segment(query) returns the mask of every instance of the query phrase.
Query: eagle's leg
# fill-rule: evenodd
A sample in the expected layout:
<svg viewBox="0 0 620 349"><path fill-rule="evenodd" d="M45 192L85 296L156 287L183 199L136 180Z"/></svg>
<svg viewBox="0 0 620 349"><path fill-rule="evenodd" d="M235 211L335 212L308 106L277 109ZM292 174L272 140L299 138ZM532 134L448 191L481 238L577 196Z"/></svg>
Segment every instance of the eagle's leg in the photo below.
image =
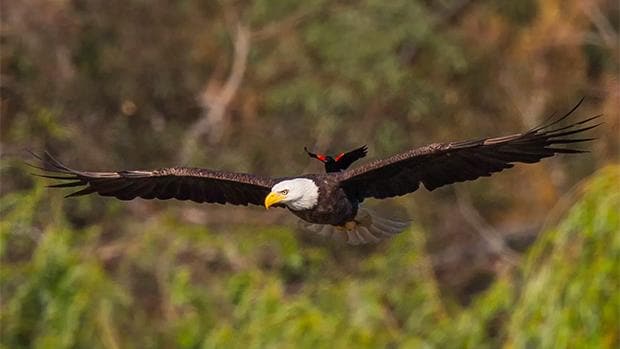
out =
<svg viewBox="0 0 620 349"><path fill-rule="evenodd" d="M347 222L344 225L344 229L349 230L347 231L351 231L357 228L357 222L354 220Z"/></svg>
<svg viewBox="0 0 620 349"><path fill-rule="evenodd" d="M357 222L354 220L344 223L343 225L335 226L338 231L346 235L346 232L349 231L354 231L357 226Z"/></svg>
<svg viewBox="0 0 620 349"><path fill-rule="evenodd" d="M353 245L363 244L371 242L376 242L405 230L411 224L407 221L402 221L384 218L372 213L367 210L359 210L354 219L336 227L335 231L339 232L346 242Z"/></svg>
<svg viewBox="0 0 620 349"><path fill-rule="evenodd" d="M358 224L355 220L346 222L342 225L334 227L337 232L341 235L344 240L350 244L356 245L364 242L357 236L356 231Z"/></svg>

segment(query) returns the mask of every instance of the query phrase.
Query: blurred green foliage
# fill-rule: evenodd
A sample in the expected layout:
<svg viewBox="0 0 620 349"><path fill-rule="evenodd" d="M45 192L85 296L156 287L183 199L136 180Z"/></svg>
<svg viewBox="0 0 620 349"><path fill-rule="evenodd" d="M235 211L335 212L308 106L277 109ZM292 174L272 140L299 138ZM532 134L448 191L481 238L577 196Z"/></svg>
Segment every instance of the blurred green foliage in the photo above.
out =
<svg viewBox="0 0 620 349"><path fill-rule="evenodd" d="M391 346L420 347L612 348L618 346L620 242L619 192L620 166L604 168L574 192L575 205L562 215L560 222L548 228L531 250L523 267L500 273L497 280L468 306L460 306L442 298L424 246L426 233L417 226L362 259L346 258L350 251L331 253L322 245L301 248L293 231L281 228L246 228L219 235L200 226L179 222L167 215L127 226L123 240L101 246L102 233L96 226L77 229L70 227L62 213L63 201L46 202L40 182L33 190L17 192L2 199L1 245L2 249L2 345L6 348L124 347L230 348L297 347L371 348ZM55 218L48 222L36 222L50 209Z"/></svg>

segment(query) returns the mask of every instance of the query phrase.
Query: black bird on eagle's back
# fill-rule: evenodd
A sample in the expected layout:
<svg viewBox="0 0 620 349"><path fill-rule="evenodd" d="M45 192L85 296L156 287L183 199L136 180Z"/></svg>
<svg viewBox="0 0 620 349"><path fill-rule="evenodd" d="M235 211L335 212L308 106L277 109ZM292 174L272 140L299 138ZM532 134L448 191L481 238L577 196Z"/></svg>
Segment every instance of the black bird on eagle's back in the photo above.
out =
<svg viewBox="0 0 620 349"><path fill-rule="evenodd" d="M240 205L258 205L284 207L301 219L305 229L322 235L342 238L351 244L376 242L405 230L410 223L382 217L360 207L360 203L367 198L383 199L415 192L422 184L428 191L453 183L474 180L513 167L515 163L534 163L557 154L572 154L585 152L581 150L556 146L590 141L594 138L572 138L567 136L580 134L599 125L593 122L600 115L559 127L559 122L568 118L582 101L562 117L522 133L505 136L446 143L436 143L407 151L350 169L349 165L366 154L365 147L332 158L307 152L325 163L327 173L309 174L293 177L273 177L198 168L175 167L152 170L128 170L113 172L96 172L75 170L67 167L46 153L46 159L39 158L43 163L42 170L54 173L41 176L65 182L49 186L54 188L83 187L67 197L96 193L129 201L135 198L191 200L200 203L214 203Z"/></svg>
<svg viewBox="0 0 620 349"><path fill-rule="evenodd" d="M304 147L304 149L309 156L313 158L317 159L324 163L326 173L339 172L344 170L348 168L353 162L366 156L367 154L367 146L365 145L361 147L345 153L341 153L334 157L329 155L317 154L308 151L307 147Z"/></svg>

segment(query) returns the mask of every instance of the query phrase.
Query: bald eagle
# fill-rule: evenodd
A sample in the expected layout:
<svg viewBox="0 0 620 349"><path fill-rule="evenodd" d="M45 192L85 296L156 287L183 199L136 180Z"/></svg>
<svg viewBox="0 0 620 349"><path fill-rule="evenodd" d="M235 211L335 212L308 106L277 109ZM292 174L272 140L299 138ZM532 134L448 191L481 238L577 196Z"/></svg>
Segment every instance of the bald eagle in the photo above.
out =
<svg viewBox="0 0 620 349"><path fill-rule="evenodd" d="M197 168L175 167L152 170L127 170L112 172L98 172L74 170L64 165L46 152L46 158L36 156L44 163L38 168L50 173L39 176L64 181L50 188L83 187L66 197L97 193L103 196L112 196L122 200L131 200L135 198L190 200L199 203L212 203L242 205L258 205L284 207L302 220L304 228L319 234L340 238L351 244L376 242L405 230L410 222L389 219L360 208L362 201L368 198L384 199L414 192L422 185L429 191L451 183L474 180L513 167L513 163L534 163L557 154L574 154L586 151L556 146L590 141L594 138L567 138L601 125L593 122L599 115L561 127L557 126L559 122L569 117L580 105L581 101L562 117L524 132L505 136L446 143L437 143L410 150L351 169L346 169L352 162L366 155L365 147L356 149L348 159L344 154L333 159L336 166L328 169L326 173L277 178L259 175ZM308 152L313 157L318 156Z"/></svg>

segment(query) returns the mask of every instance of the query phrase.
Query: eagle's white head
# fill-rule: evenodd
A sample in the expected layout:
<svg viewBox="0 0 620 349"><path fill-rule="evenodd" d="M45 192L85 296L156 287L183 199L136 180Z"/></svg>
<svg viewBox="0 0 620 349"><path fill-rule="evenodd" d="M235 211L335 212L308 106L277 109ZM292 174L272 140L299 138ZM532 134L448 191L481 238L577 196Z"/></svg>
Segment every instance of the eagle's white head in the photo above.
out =
<svg viewBox="0 0 620 349"><path fill-rule="evenodd" d="M286 205L289 208L293 210L304 210L314 208L318 201L319 189L313 180L305 178L297 178L289 180L281 181L273 186L270 192L265 199L265 207L268 208L273 205L279 203Z"/></svg>

